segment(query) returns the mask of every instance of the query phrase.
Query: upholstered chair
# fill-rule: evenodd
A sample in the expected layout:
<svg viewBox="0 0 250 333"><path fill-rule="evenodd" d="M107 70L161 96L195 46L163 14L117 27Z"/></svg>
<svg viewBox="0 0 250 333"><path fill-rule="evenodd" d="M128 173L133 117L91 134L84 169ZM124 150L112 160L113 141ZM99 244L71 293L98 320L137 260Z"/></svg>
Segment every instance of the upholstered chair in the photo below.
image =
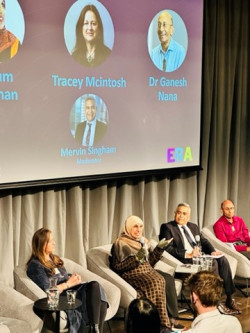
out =
<svg viewBox="0 0 250 333"><path fill-rule="evenodd" d="M109 306L105 320L107 321L113 317L116 313L118 309L120 302L120 298L121 294L120 290L116 286L84 267L71 260L66 258L62 258L66 269L70 273L74 272L80 274L83 282L94 281L99 282L103 287L106 293L109 302ZM14 268L14 276L15 288L21 293L27 297L34 301L38 299L46 297L46 293L39 287L27 276L26 271L26 264L22 265L19 265ZM63 328L67 325L65 324L66 318L63 314L60 321L61 327L62 332L68 331ZM65 318L65 320L61 319Z"/></svg>
<svg viewBox="0 0 250 333"><path fill-rule="evenodd" d="M11 287L4 284L5 283L0 282L0 333L9 333L7 332L16 333L37 333L41 332L43 324L42 320L33 312L33 301L20 293Z"/></svg>
<svg viewBox="0 0 250 333"><path fill-rule="evenodd" d="M110 269L109 264L109 257L112 245L111 243L106 245L99 246L88 250L86 255L87 259L87 265L88 269L96 274L109 281L120 289L121 295L120 307L126 310L128 307L131 301L137 297L137 293L135 289L128 283L112 270ZM174 269L170 266L160 260L156 265L155 268L166 272L173 275ZM175 284L177 293L179 296L182 286L182 280L175 280Z"/></svg>

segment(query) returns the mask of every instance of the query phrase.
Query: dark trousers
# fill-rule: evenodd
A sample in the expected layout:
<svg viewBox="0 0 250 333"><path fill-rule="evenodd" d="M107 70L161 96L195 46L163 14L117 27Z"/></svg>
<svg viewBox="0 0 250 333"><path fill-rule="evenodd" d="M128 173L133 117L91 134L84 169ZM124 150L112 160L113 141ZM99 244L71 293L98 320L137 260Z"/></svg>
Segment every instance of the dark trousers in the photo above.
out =
<svg viewBox="0 0 250 333"><path fill-rule="evenodd" d="M173 318L177 318L178 316L178 304L176 291L175 286L175 281L174 277L167 273L159 270L156 271L163 276L165 280L166 290L165 288L166 296L167 309L168 311L169 317Z"/></svg>
<svg viewBox="0 0 250 333"><path fill-rule="evenodd" d="M233 281L231 269L228 261L226 257L224 256L222 257L214 260L217 262L218 266L218 270L219 276L223 279L225 292L227 296L231 296L235 291L235 287Z"/></svg>

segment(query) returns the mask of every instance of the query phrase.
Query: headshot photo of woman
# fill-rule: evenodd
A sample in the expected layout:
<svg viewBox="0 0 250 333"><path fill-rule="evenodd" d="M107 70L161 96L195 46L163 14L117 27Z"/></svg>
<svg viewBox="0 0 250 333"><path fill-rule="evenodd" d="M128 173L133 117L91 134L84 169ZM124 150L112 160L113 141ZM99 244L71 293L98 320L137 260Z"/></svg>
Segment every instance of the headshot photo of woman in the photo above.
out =
<svg viewBox="0 0 250 333"><path fill-rule="evenodd" d="M15 16L15 20L19 22L17 28L21 35L24 28L24 22L22 12L18 3L13 2L8 8L7 6L11 3L6 0L0 0L0 63L10 59L14 57L17 53L20 45L20 39L16 36L14 31L9 31L10 28L6 28L7 22L13 28L13 19ZM12 12L12 17L10 17L10 12Z"/></svg>
<svg viewBox="0 0 250 333"><path fill-rule="evenodd" d="M74 31L74 38L70 37L69 29L72 30L72 26L74 26L69 18L73 14L69 12L69 17L66 17L65 24L65 42L70 53L75 60L82 65L88 67L93 67L98 66L104 62L110 54L113 46L114 33L112 21L106 9L100 4L97 6L101 8L99 10L93 1L93 4L88 4L83 7L77 20ZM105 25L101 16L106 16ZM75 40L73 46L71 44L73 39ZM107 36L107 42L106 44L105 35ZM70 20L72 25L68 25ZM72 10L75 14L76 9Z"/></svg>
<svg viewBox="0 0 250 333"><path fill-rule="evenodd" d="M54 253L56 243L53 237L52 231L44 227L42 227L35 232L32 238L31 251L30 257L27 263L27 275L39 287L45 291L50 287L50 282L51 278L55 279L56 288L62 296L66 296L66 290L71 289L76 290L76 298L82 301L81 306L74 310L66 310L68 323L67 324L67 332L86 332L86 326L90 325L88 332L99 333L103 332L104 319L105 319L108 306L108 301L104 288L96 281L82 282L82 276L75 272L67 272L62 259ZM51 317L51 313L45 310L39 310L35 312L43 321L48 330L56 332L55 324Z"/></svg>

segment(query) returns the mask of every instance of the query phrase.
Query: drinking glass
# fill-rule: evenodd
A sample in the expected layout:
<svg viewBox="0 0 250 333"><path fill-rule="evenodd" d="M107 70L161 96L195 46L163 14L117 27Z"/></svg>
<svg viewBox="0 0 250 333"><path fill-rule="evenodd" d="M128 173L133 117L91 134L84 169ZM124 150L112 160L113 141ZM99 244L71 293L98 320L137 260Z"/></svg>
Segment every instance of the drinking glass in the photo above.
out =
<svg viewBox="0 0 250 333"><path fill-rule="evenodd" d="M207 267L207 262L206 257L202 256L200 258L200 264L201 270L208 270Z"/></svg>
<svg viewBox="0 0 250 333"><path fill-rule="evenodd" d="M68 304L72 305L73 304L75 303L76 297L76 290L66 290L67 300Z"/></svg>
<svg viewBox="0 0 250 333"><path fill-rule="evenodd" d="M50 277L49 280L50 284L49 289L55 289L56 288L57 290L57 284L58 278L53 276L54 277Z"/></svg>
<svg viewBox="0 0 250 333"><path fill-rule="evenodd" d="M50 288L52 289L48 289L46 290L47 296L47 301L50 309L55 309L58 305L59 301L59 297L60 293L58 289L54 289Z"/></svg>
<svg viewBox="0 0 250 333"><path fill-rule="evenodd" d="M198 266L200 265L200 257L193 257L192 259L193 265Z"/></svg>
<svg viewBox="0 0 250 333"><path fill-rule="evenodd" d="M213 258L209 257L206 258L207 266L207 270L211 272L213 271Z"/></svg>

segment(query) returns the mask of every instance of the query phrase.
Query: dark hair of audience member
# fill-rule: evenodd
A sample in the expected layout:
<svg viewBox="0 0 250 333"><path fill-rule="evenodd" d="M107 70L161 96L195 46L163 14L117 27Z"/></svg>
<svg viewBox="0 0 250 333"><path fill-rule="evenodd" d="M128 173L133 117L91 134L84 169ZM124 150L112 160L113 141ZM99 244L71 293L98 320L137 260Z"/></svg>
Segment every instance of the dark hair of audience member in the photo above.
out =
<svg viewBox="0 0 250 333"><path fill-rule="evenodd" d="M156 307L148 298L142 297L143 298L136 299L131 302L128 308L126 317L125 326L125 333L136 333L140 332L147 333L159 333L161 329L160 322L160 318L159 313Z"/></svg>

